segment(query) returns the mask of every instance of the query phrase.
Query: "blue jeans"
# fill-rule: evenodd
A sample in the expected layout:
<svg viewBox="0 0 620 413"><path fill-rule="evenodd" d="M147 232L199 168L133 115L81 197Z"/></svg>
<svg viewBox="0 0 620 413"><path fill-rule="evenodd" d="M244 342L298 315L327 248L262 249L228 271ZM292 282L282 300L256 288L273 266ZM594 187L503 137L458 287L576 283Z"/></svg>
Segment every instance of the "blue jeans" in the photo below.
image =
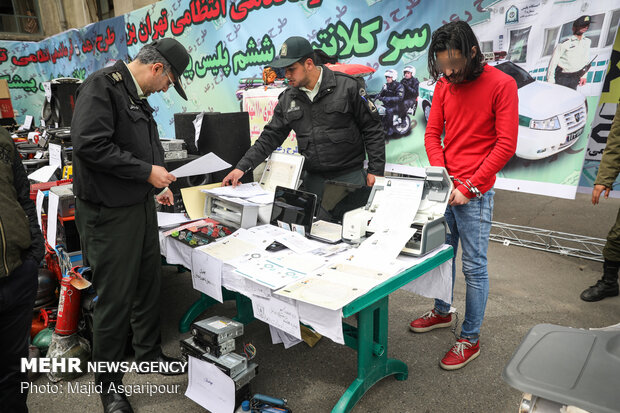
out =
<svg viewBox="0 0 620 413"><path fill-rule="evenodd" d="M494 191L491 189L480 198L471 199L467 204L447 207L445 217L451 233L447 238L447 243L453 247L455 257L452 262L452 288L454 288L456 269L455 261L459 239L462 247L462 261L466 284L466 308L460 336L474 343L478 341L487 301L489 289L489 284L487 268L487 255L493 208ZM450 304L438 299L435 302L435 311L442 314L447 314L450 309Z"/></svg>

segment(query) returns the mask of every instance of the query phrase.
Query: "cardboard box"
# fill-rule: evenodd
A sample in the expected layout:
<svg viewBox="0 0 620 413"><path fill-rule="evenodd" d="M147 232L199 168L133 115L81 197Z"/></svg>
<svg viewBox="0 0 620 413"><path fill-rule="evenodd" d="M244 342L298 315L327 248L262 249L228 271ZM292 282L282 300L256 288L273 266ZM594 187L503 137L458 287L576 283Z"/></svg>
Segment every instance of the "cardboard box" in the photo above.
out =
<svg viewBox="0 0 620 413"><path fill-rule="evenodd" d="M0 79L0 118L14 118L14 113L12 105L8 83L6 79Z"/></svg>

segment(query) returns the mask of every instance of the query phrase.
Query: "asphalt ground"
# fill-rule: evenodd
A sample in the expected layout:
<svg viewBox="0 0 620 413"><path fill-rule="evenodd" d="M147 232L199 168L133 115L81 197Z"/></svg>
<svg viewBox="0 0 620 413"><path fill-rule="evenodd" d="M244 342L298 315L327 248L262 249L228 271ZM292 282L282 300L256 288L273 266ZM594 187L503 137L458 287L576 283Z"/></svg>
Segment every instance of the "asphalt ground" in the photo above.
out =
<svg viewBox="0 0 620 413"><path fill-rule="evenodd" d="M601 277L602 263L493 242L489 246L490 293L481 336L481 355L462 370L447 372L439 368L439 361L455 341L450 329L435 330L421 335L409 331L408 322L432 308L432 300L401 290L390 295L388 356L404 361L410 367L407 381L398 381L393 377L386 378L374 385L354 408L352 412L517 412L522 393L502 381L501 373L524 335L536 324L549 323L579 328L602 327L620 322L620 297L608 298L594 304L579 300L580 292ZM280 345L272 345L268 325L256 320L246 326L244 340L253 343L257 350L258 375L252 382L252 392L287 398L293 412L329 412L356 376L356 352L323 337L313 349L303 343L286 350ZM620 203L618 199L605 200L596 207L591 205L589 195L579 193L574 201L498 190L495 199L495 221L600 238L604 238L616 217ZM161 306L163 348L167 354L180 356L179 340L190 335L178 333L178 322L186 310L200 295L192 288L190 273L177 273L176 267L164 267ZM130 373L124 377L124 384L164 384L170 392L132 395L129 399L136 413L202 412L206 411L184 395L188 376L168 377ZM50 393L45 375L34 381L28 403L31 413L102 412L99 396L93 393L69 394L67 383L59 383L58 393ZM454 305L463 312L465 286L459 258ZM233 317L236 311L232 301L209 308L200 318L218 315ZM91 373L75 381L87 386L94 381Z"/></svg>

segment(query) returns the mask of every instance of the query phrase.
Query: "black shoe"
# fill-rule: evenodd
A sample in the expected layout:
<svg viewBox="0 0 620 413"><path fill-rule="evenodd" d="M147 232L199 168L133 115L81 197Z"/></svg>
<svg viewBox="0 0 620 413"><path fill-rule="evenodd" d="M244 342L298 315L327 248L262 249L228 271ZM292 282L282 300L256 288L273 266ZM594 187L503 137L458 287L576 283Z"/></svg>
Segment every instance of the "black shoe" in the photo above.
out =
<svg viewBox="0 0 620 413"><path fill-rule="evenodd" d="M617 282L613 283L606 282L605 280L598 280L596 284L583 291L580 296L583 301L592 302L599 301L607 297L618 296L619 294L619 288Z"/></svg>
<svg viewBox="0 0 620 413"><path fill-rule="evenodd" d="M125 394L123 393L109 392L105 387L100 395L104 410L104 413L133 413L133 410Z"/></svg>
<svg viewBox="0 0 620 413"><path fill-rule="evenodd" d="M157 363L159 364L155 367L159 369L152 373L158 373L165 376L171 376L185 374L187 371L187 364L184 360L171 357L162 353L153 359L149 360L143 360L137 364L141 364L142 362L151 363ZM138 374L149 374L151 371L138 371Z"/></svg>

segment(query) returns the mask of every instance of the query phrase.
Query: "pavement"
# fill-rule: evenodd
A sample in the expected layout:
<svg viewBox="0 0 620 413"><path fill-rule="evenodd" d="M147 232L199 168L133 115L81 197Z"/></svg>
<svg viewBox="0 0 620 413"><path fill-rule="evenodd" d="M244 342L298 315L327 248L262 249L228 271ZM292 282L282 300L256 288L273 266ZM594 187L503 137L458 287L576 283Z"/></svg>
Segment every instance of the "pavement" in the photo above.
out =
<svg viewBox="0 0 620 413"><path fill-rule="evenodd" d="M580 292L601 277L602 263L509 245L491 242L489 252L490 293L481 335L481 355L463 369L449 372L439 368L439 361L455 341L450 329L441 329L422 334L409 332L409 322L432 308L433 301L400 289L390 296L388 356L404 361L409 367L408 380L399 382L393 377L385 378L369 389L352 411L356 413L369 412L517 412L522 393L502 381L501 372L528 330L537 324L549 323L578 328L603 327L620 322L620 297L608 298L596 303L586 303L579 299ZM252 383L252 392L287 398L293 412L328 413L356 376L356 352L323 337L312 349L303 342L287 350L280 345L272 345L268 325L256 320L246 326L244 340L253 343L258 351L255 361L259 364L259 373ZM574 201L498 190L495 199L495 221L600 238L604 238L615 220L620 204L618 199L603 200L596 208L590 204L590 195L578 194ZM190 335L178 333L178 322L186 310L200 295L192 288L190 273L177 273L176 267L164 267L161 306L163 348L168 355L180 356L179 340ZM162 384L165 392L153 394L134 394L129 398L136 413L205 412L203 408L184 396L187 385L187 376L168 377L130 373L124 377L124 384ZM69 392L68 384L60 382L54 394L46 377L42 376L33 382L28 402L31 413L102 412L98 394ZM465 286L458 258L454 306L463 313ZM232 317L236 312L233 302L226 302L207 309L200 318L218 315ZM92 373L75 380L86 388L93 380Z"/></svg>

